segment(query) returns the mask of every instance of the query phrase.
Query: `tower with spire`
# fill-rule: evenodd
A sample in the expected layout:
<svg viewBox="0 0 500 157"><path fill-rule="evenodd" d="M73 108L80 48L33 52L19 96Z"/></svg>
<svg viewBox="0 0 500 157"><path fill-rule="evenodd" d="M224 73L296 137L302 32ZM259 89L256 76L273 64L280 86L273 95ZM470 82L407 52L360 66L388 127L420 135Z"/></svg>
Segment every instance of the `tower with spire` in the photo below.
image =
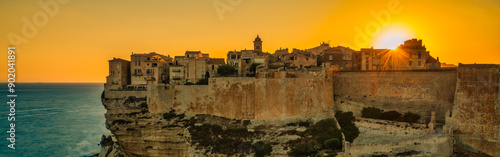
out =
<svg viewBox="0 0 500 157"><path fill-rule="evenodd" d="M262 41L259 36L258 34L257 36L253 42L254 42L254 51L262 52Z"/></svg>

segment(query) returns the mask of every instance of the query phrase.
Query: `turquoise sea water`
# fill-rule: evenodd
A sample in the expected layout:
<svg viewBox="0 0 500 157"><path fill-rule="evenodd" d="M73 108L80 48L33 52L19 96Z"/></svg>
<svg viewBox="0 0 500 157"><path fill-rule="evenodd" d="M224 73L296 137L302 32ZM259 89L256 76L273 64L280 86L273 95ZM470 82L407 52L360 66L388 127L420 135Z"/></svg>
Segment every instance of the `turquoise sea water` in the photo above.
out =
<svg viewBox="0 0 500 157"><path fill-rule="evenodd" d="M0 157L19 156L55 156L55 157L92 155L100 151L98 144L103 134L110 135L109 131L105 127L105 120L104 115L106 111L101 104L100 97L103 90L103 84L86 84L46 83L17 83L15 89L18 96L16 99L15 126L16 136L15 149L8 148L9 141L7 139L10 135L6 132L10 129L8 120L9 108L8 88L6 83L0 84L0 96L3 104L0 108Z"/></svg>

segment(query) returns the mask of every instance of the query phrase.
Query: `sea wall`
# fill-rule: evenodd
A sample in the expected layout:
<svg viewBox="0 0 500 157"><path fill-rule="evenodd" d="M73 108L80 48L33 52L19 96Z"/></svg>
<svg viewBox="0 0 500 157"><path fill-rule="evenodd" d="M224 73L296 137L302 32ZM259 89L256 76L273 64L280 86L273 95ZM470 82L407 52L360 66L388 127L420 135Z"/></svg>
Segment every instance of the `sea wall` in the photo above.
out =
<svg viewBox="0 0 500 157"><path fill-rule="evenodd" d="M361 111L363 107L377 107L386 111L393 110L403 113L406 112L412 112L420 114L424 122L428 122L430 118L430 113L433 108L436 112L437 122L444 122L446 112L452 109L455 95L456 81L457 75L455 70L437 70L435 71L399 71L377 72L342 72L333 76L333 86L336 104L336 109L347 111L353 111L356 116L361 116Z"/></svg>

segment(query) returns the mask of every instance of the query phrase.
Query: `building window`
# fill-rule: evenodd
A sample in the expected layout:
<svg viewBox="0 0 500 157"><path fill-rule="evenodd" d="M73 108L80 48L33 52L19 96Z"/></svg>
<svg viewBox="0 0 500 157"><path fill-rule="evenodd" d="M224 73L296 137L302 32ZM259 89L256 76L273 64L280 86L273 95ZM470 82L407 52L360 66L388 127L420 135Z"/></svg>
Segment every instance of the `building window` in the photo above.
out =
<svg viewBox="0 0 500 157"><path fill-rule="evenodd" d="M331 55L329 55L329 59L330 61L333 60L333 56Z"/></svg>
<svg viewBox="0 0 500 157"><path fill-rule="evenodd" d="M145 69L147 70L146 73L149 74L154 74L154 69Z"/></svg>
<svg viewBox="0 0 500 157"><path fill-rule="evenodd" d="M412 66L412 61L409 61L409 66Z"/></svg>
<svg viewBox="0 0 500 157"><path fill-rule="evenodd" d="M141 63L140 60L140 56L138 56L138 63L139 67Z"/></svg>
<svg viewBox="0 0 500 157"><path fill-rule="evenodd" d="M216 69L215 68L214 64L213 66L212 64L212 70Z"/></svg>
<svg viewBox="0 0 500 157"><path fill-rule="evenodd" d="M421 52L418 53L418 58L421 59Z"/></svg>
<svg viewBox="0 0 500 157"><path fill-rule="evenodd" d="M204 60L202 60L202 64L204 64Z"/></svg>
<svg viewBox="0 0 500 157"><path fill-rule="evenodd" d="M201 71L204 72L204 68L203 66Z"/></svg>
<svg viewBox="0 0 500 157"><path fill-rule="evenodd" d="M369 57L366 57L366 70L369 70L369 59L368 61Z"/></svg>
<svg viewBox="0 0 500 157"><path fill-rule="evenodd" d="M421 61L418 61L418 66L421 66Z"/></svg>

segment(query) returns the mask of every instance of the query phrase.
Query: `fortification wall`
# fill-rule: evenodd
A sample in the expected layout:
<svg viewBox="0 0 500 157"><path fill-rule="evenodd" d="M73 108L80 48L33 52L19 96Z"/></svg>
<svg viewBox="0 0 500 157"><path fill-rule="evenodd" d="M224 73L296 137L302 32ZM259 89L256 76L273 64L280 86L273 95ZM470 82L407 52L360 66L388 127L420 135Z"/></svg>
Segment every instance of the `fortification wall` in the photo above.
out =
<svg viewBox="0 0 500 157"><path fill-rule="evenodd" d="M123 98L131 96L140 97L146 97L147 93L146 91L105 91L105 98L115 99L116 98Z"/></svg>
<svg viewBox="0 0 500 157"><path fill-rule="evenodd" d="M311 117L322 115L329 114L328 109L333 108L333 93L332 80L329 78L319 78L315 77L303 78L258 79L237 77L238 78L211 78L208 85L175 86L173 89L172 107L176 110L190 114L208 114L230 118L243 119L267 119L280 118Z"/></svg>
<svg viewBox="0 0 500 157"><path fill-rule="evenodd" d="M435 109L438 122L444 122L446 112L452 109L455 94L456 82L456 70L442 70L438 71L405 71L383 72L341 72L333 77L333 86L337 110L354 111L356 116L360 116L362 107L377 107L386 111L393 110L403 113L409 111L420 114L425 121L429 122L431 110Z"/></svg>
<svg viewBox="0 0 500 157"><path fill-rule="evenodd" d="M452 125L457 134L467 135L456 139L461 144L466 145L490 155L495 156L500 155L496 150L500 149L500 93L500 65L474 65L460 65L458 69L458 76L456 89L455 104L451 116L447 118L447 124Z"/></svg>

